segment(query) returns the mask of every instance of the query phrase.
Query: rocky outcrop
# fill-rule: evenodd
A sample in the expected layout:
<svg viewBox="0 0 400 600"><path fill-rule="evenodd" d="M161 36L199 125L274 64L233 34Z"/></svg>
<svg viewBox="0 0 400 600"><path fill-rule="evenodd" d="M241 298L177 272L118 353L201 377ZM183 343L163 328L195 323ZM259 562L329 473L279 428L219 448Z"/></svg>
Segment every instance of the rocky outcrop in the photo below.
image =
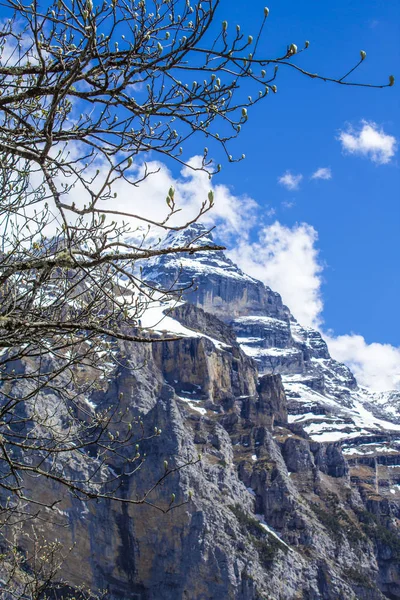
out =
<svg viewBox="0 0 400 600"><path fill-rule="evenodd" d="M67 548L76 543L74 551L66 557L63 574L72 587L87 586L94 592L106 590L106 600L205 600L219 598L238 600L380 600L400 597L400 433L383 408L389 397L382 400L380 417L372 409L374 394L359 388L349 369L330 358L327 346L317 331L298 326L278 295L244 274L222 255L198 254L179 259L158 259L145 274L155 284L168 285L171 278L195 279L200 289L191 291L185 304L161 306L168 317L152 330L154 336L179 330L180 340L158 342L149 347L120 342L115 350L115 370L86 401L97 411L119 402L122 414L141 415L145 432L160 428L163 433L143 443L146 462L133 476L124 478L121 492L125 498L136 498L161 476L165 459L171 467L192 463L168 477L152 494L151 501L165 509L174 493L176 508L165 514L151 507L107 502L83 503L67 494L58 506L66 528L48 522L40 526L48 539L60 538ZM56 498L61 492L56 485L42 488L43 499ZM118 473L119 464L117 456L108 466ZM198 236L200 229L194 228L183 235ZM165 243L173 245L173 235Z"/></svg>
<svg viewBox="0 0 400 600"><path fill-rule="evenodd" d="M225 321L227 314L237 316L252 314L274 316L278 318L287 318L289 312L282 302L280 295L265 286L260 282L244 274L230 259L218 252L196 252L195 254L158 257L148 262L143 270L143 277L150 281L154 281L161 287L168 290L172 288L183 289L192 286L185 291L184 297L187 302L195 304ZM172 232L167 235L163 243L165 247L175 247L188 245L194 239L195 245L200 246L206 243L212 243L212 238L201 224L194 224L186 230L178 233Z"/></svg>

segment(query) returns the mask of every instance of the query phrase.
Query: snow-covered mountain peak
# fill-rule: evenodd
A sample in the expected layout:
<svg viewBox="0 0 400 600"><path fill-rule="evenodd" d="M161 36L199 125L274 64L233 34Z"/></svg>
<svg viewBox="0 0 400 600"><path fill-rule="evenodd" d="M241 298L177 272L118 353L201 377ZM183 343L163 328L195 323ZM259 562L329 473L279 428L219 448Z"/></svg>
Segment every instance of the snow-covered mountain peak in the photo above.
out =
<svg viewBox="0 0 400 600"><path fill-rule="evenodd" d="M239 281L260 283L247 275L220 250L208 250L189 253L180 253L156 257L147 262L143 272L145 278L158 283L165 288L175 282L184 286L191 282L199 287L201 278L218 276L222 279L231 278ZM204 246L217 246L213 238L212 231L200 223L193 223L183 231L170 231L161 243L161 248L170 248L187 247L200 248Z"/></svg>
<svg viewBox="0 0 400 600"><path fill-rule="evenodd" d="M195 222L191 224L185 229L177 231L172 230L167 233L162 243L162 247L173 247L171 248L188 246L195 247L200 247L206 245L211 245L214 243L212 229L211 229L200 223Z"/></svg>
<svg viewBox="0 0 400 600"><path fill-rule="evenodd" d="M154 259L145 267L144 276L164 289L176 282L181 286L193 284L182 299L196 305L213 314L233 328L242 351L254 360L261 375L269 373L281 374L288 402L289 418L292 422L301 424L314 441L335 441L352 444L352 453L358 440L379 435L381 442L374 446L374 454L387 453L390 446L395 452L400 445L400 393L377 393L358 386L356 379L347 366L331 358L327 344L316 329L301 326L283 304L280 296L262 283L247 275L221 251L207 251L190 254L162 256ZM195 244L213 243L213 238L202 225L195 224L183 232L169 232L162 245L173 247L195 240Z"/></svg>

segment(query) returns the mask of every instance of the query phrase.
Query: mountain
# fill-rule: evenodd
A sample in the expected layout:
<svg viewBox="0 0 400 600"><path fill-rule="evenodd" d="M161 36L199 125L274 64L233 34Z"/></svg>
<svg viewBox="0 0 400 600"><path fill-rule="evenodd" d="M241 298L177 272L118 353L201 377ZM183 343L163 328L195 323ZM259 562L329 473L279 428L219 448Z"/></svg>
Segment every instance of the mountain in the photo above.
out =
<svg viewBox="0 0 400 600"><path fill-rule="evenodd" d="M400 432L400 392L392 391L381 393L374 392L358 385L350 369L343 364L331 358L327 345L318 331L309 327L302 327L283 304L280 295L258 281L246 275L221 252L198 252L189 257L163 256L152 260L144 271L144 277L164 288L184 286L193 283L193 289L184 295L185 300L220 318L232 328L243 352L255 361L260 374L271 373L281 374L289 408L289 417L292 422L301 422L303 427L314 441L334 441L345 440L352 447L355 443L351 439L380 433L383 437L387 434L387 440L375 448L377 454L396 450L400 434L396 436L393 432ZM212 236L198 223L181 233L169 233L164 245L172 247L186 243L201 236L198 245L207 243L212 244ZM358 445L359 453L363 448Z"/></svg>
<svg viewBox="0 0 400 600"><path fill-rule="evenodd" d="M60 529L47 523L44 530L49 539L56 535L68 547L75 543L74 551L66 557L63 574L73 588L84 584L94 591L104 589L108 600L204 600L224 598L235 600L343 600L400 598L400 393L377 393L359 386L350 369L330 357L329 349L318 331L299 325L276 292L242 272L224 253L207 251L184 255L164 255L147 262L141 275L158 289L189 287L183 295L159 296L143 314L140 325L153 334L177 333L181 339L146 345L123 342L116 344L109 357L112 373L86 401L91 410L101 410L121 400L121 409L142 416L145 431L161 428L163 434L146 442L146 467L123 483L125 498L134 498L162 473L164 459L173 467L201 453L202 461L184 468L158 488L155 502L165 506L174 493L178 505L192 496L191 501L165 514L147 506L118 505L104 501L92 505L67 496L60 507L70 526ZM183 232L171 232L163 242L166 248L193 241L198 246L213 240L201 225L195 224ZM60 492L54 484L42 490L47 500ZM118 472L118 458L108 467ZM80 464L70 466L79 474Z"/></svg>

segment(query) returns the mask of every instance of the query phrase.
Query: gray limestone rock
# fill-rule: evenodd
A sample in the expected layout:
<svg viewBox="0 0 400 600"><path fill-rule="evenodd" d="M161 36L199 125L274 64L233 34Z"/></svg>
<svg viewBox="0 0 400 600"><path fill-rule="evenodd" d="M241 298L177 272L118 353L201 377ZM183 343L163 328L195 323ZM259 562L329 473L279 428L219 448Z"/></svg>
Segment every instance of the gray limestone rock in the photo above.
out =
<svg viewBox="0 0 400 600"><path fill-rule="evenodd" d="M113 375L88 399L98 411L121 399L121 409L132 415L141 414L146 432L160 427L162 434L146 442L141 449L147 456L143 469L122 481L121 492L127 500L136 498L162 475L164 459L172 467L195 460L171 476L150 497L154 503L166 507L173 493L181 506L165 514L151 507L101 502L90 504L65 495L61 506L68 528L56 528L48 522L42 525L48 539L60 538L67 547L76 542L74 552L67 556L62 572L72 589L84 583L94 591L106 590L106 600L210 600L219 598L237 600L380 600L400 597L400 433L397 427L399 402L397 393L378 395L359 387L348 367L333 360L319 332L299 325L274 291L239 270L222 252L199 253L178 257L161 257L150 262L143 273L155 286L167 287L177 278L183 285L195 280L196 286L185 295L186 304L166 306L169 317L185 328L180 340L158 342L150 346L119 342ZM205 231L197 224L185 232L168 234L165 247L196 239ZM61 489L43 482L42 493L47 500L61 494ZM85 467L83 459L69 466L78 473ZM121 465L117 456L108 466L117 473ZM56 398L49 395L39 401L56 404ZM166 333L162 320L154 334Z"/></svg>

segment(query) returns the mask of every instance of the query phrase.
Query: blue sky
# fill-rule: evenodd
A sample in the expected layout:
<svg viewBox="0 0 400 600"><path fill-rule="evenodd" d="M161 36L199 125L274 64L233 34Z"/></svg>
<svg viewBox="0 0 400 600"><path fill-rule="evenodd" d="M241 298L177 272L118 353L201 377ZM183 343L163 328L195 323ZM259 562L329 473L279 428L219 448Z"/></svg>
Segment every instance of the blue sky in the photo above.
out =
<svg viewBox="0 0 400 600"><path fill-rule="evenodd" d="M297 221L305 221L317 230L320 261L325 265L323 276L324 323L338 334L353 332L361 333L369 343L375 341L400 345L400 329L397 312L400 289L400 174L398 153L388 164L378 165L367 158L344 154L336 135L349 124L358 128L362 119L375 122L388 134L400 140L399 85L381 90L338 86L308 79L281 69L277 82L279 92L249 111L249 121L235 147L247 154L245 162L226 166L218 179L232 186L237 194L246 193L267 209L274 208L277 213L269 218L291 226ZM270 14L261 52L274 56L292 42L300 47L306 39L310 41L309 50L296 60L304 66L319 73L341 75L358 60L360 50L367 51L367 58L354 75L355 81L385 83L389 74L399 75L400 4L394 1L338 0L333 2L269 2ZM250 10L243 10L243 2L222 2L221 12L233 25L237 20L251 34L265 3L252 0ZM299 189L290 191L276 182L287 169L296 174L304 174ZM309 180L310 175L319 167L331 167L331 180Z"/></svg>

